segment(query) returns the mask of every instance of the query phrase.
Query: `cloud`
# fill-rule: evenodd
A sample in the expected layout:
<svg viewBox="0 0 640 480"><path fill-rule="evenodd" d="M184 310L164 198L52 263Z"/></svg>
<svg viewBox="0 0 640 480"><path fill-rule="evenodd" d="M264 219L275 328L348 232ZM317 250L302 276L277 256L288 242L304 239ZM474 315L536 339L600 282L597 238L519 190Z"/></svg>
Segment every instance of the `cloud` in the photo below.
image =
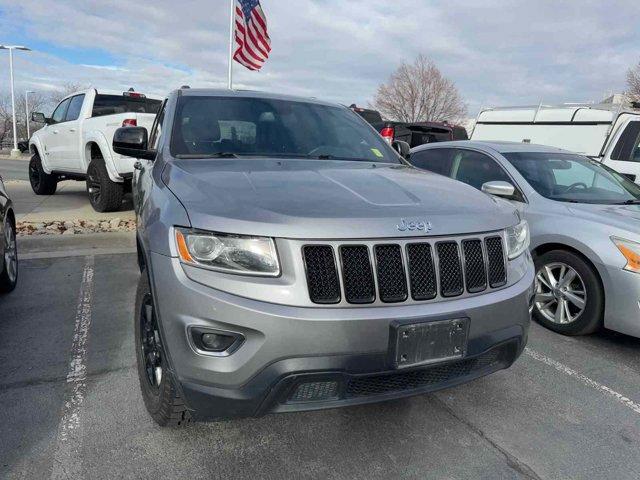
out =
<svg viewBox="0 0 640 480"><path fill-rule="evenodd" d="M403 61L410 61L422 52L433 59L445 74L457 84L473 115L481 106L546 102L599 100L610 91L623 90L626 69L639 61L640 31L633 20L640 17L640 3L631 1L617 2L497 1L474 2L455 0L445 2L361 0L261 0L268 18L273 45L272 55L261 73L251 73L235 65L236 86L319 97L347 104L368 102L377 87ZM0 0L0 40L35 44L33 53L16 55L16 71L23 88L54 88L67 82L88 83L105 88L137 88L160 96L181 85L224 87L226 83L228 0L149 1L27 0Z"/></svg>

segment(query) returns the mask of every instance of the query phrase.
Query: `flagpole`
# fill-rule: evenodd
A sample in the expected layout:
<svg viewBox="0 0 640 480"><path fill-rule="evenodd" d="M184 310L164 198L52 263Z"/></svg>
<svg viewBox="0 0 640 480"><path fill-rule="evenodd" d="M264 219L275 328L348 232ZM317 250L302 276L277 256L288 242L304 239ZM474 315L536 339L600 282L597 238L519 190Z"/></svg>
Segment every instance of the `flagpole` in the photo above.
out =
<svg viewBox="0 0 640 480"><path fill-rule="evenodd" d="M229 38L229 47L228 70L228 87L230 90L233 89L233 55L235 23L235 6L236 0L230 0L230 15Z"/></svg>

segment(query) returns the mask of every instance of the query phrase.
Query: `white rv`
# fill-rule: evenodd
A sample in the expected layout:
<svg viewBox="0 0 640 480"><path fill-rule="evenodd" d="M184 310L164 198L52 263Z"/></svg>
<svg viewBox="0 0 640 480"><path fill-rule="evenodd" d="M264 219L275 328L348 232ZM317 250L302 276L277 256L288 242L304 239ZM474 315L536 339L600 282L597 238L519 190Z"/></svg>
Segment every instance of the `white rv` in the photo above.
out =
<svg viewBox="0 0 640 480"><path fill-rule="evenodd" d="M478 116L471 140L511 141L554 146L586 155L601 160L607 165L640 184L640 110L609 104L566 104L555 106L535 106L495 108L483 110Z"/></svg>

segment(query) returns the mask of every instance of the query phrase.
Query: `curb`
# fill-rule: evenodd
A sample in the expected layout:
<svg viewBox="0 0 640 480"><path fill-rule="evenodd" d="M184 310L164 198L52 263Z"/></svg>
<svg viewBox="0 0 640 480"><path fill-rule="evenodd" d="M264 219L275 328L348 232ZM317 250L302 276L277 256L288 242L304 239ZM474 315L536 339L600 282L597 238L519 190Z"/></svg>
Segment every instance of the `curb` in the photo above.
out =
<svg viewBox="0 0 640 480"><path fill-rule="evenodd" d="M18 237L18 247L19 259L24 260L46 258L55 258L94 255L107 255L136 253L136 232L114 232L112 233L82 234L76 235L49 235Z"/></svg>

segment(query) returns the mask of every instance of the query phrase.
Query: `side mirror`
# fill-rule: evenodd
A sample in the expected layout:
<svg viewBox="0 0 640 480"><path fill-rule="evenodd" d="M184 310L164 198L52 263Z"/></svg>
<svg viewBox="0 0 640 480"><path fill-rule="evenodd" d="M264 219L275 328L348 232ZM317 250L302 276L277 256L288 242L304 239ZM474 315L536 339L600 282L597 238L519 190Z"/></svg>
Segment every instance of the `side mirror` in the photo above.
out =
<svg viewBox="0 0 640 480"><path fill-rule="evenodd" d="M48 123L47 119L43 113L39 112L32 112L31 117L31 119L33 122L45 124Z"/></svg>
<svg viewBox="0 0 640 480"><path fill-rule="evenodd" d="M504 181L492 181L482 184L481 190L486 193L500 197L507 198L513 198L515 191L515 187L511 183Z"/></svg>
<svg viewBox="0 0 640 480"><path fill-rule="evenodd" d="M406 142L399 140L395 140L392 142L392 146L404 159L408 159L410 156L410 145Z"/></svg>
<svg viewBox="0 0 640 480"><path fill-rule="evenodd" d="M121 127L115 131L113 139L113 149L115 153L130 157L151 160L155 159L156 153L155 151L148 150L148 133L146 128L142 127Z"/></svg>

